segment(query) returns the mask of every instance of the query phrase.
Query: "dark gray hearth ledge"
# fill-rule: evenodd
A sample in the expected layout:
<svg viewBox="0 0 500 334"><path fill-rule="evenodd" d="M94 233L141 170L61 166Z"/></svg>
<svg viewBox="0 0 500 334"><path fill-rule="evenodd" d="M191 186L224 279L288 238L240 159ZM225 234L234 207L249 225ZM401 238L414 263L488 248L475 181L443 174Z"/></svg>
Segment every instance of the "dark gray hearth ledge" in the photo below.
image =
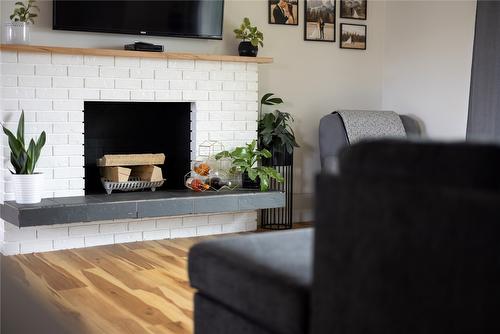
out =
<svg viewBox="0 0 500 334"><path fill-rule="evenodd" d="M136 219L140 218L200 214L234 212L253 210L258 209L283 207L285 203L284 194L278 191L260 192L248 190L241 190L222 192L209 192L197 193L187 190L183 191L169 191L122 193L107 195L93 195L77 197L66 197L47 199L43 199L41 203L30 205L18 204L12 201L3 203L0 208L0 215L3 220L20 227L36 226L97 221L117 219Z"/></svg>

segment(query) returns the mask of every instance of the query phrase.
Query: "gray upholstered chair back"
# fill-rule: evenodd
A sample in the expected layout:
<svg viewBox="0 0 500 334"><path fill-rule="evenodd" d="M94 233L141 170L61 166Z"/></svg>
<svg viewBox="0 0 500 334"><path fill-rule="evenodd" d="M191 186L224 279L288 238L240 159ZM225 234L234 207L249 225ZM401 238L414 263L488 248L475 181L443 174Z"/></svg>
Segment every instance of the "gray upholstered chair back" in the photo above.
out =
<svg viewBox="0 0 500 334"><path fill-rule="evenodd" d="M322 170L326 170L330 172L336 172L337 166L337 155L341 148L349 145L349 141L343 121L341 117L337 112L334 112L325 116L320 120L319 131L319 141L321 164ZM422 137L423 132L423 128L419 121L407 115L399 115L408 138Z"/></svg>

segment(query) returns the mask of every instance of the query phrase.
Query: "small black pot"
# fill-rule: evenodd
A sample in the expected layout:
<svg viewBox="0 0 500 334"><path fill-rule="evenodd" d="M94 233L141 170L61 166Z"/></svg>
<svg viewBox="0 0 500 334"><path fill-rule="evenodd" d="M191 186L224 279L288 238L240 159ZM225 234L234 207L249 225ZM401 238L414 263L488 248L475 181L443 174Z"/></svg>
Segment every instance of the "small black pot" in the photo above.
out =
<svg viewBox="0 0 500 334"><path fill-rule="evenodd" d="M262 165L265 166L289 166L293 165L293 153L289 153L284 147L276 148L272 147L270 148L266 148L271 152L272 156L271 158L266 158L262 159Z"/></svg>
<svg viewBox="0 0 500 334"><path fill-rule="evenodd" d="M251 189L260 189L260 181L258 176L255 181L252 181L248 175L247 171L242 174L242 188Z"/></svg>
<svg viewBox="0 0 500 334"><path fill-rule="evenodd" d="M258 46L254 46L248 41L241 41L238 48L239 54L240 56L255 57L257 56L258 52Z"/></svg>

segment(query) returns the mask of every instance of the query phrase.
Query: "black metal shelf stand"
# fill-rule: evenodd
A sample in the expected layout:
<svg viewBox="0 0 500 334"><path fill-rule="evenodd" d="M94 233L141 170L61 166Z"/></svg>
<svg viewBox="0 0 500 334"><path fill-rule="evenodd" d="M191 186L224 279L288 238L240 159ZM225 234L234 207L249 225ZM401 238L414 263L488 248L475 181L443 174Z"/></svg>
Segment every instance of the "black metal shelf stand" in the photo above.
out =
<svg viewBox="0 0 500 334"><path fill-rule="evenodd" d="M260 224L261 228L266 229L280 230L285 229L291 229L293 226L292 222L293 220L293 153L289 154L284 147L280 150L270 150L273 155L270 159L264 159L261 165L275 168L284 178L284 182L280 183L276 182L274 179L270 181L270 189L285 192L285 206L280 208L265 209L261 210L260 217Z"/></svg>

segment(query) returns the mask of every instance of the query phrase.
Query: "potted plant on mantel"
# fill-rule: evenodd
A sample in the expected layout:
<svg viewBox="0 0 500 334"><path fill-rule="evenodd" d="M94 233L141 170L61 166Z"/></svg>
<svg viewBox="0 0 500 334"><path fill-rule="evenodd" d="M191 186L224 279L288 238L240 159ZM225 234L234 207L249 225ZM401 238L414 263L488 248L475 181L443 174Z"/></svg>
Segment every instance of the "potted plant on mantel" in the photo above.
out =
<svg viewBox="0 0 500 334"><path fill-rule="evenodd" d="M257 143L255 140L243 147L237 147L231 151L224 151L216 154L215 158L219 160L223 158L230 158L232 163L233 169L242 173L242 183L243 188L260 188L261 191L267 191L269 188L269 183L270 179L274 179L278 182L283 182L283 176L275 169L271 167L260 166L258 165L262 158L267 158L271 157L271 153L267 149L259 150L257 148Z"/></svg>
<svg viewBox="0 0 500 334"><path fill-rule="evenodd" d="M39 8L36 4L36 0L28 0L27 3L20 2L16 2L14 10L10 17L11 22L7 23L5 27L6 31L6 39L7 43L14 44L29 44L30 40L30 25L34 24L34 20L38 15L34 12L39 12Z"/></svg>
<svg viewBox="0 0 500 334"><path fill-rule="evenodd" d="M41 200L43 187L44 177L43 173L35 173L35 168L39 158L42 149L46 141L46 134L44 130L36 141L31 139L26 149L25 143L24 110L20 117L17 129L17 133L15 136L6 126L2 125L4 133L8 136L8 141L11 152L10 159L14 171L11 170L14 183L14 187L16 202L22 204L30 204L39 203Z"/></svg>
<svg viewBox="0 0 500 334"><path fill-rule="evenodd" d="M258 31L257 27L251 25L249 18L245 17L239 29L234 29L234 33L236 34L236 38L242 40L239 45L238 50L240 56L245 56L256 57L258 53L258 46L263 47L263 41L264 37L262 32Z"/></svg>
<svg viewBox="0 0 500 334"><path fill-rule="evenodd" d="M272 161L264 160L264 164L273 166L284 165L291 165L294 148L299 147L296 141L294 132L291 126L294 120L292 116L288 113L277 110L262 115L264 105L278 105L283 103L282 99L278 97L275 97L273 93L267 93L262 97L260 107L260 117L258 126L259 142L260 148L264 148L270 151L272 155Z"/></svg>

